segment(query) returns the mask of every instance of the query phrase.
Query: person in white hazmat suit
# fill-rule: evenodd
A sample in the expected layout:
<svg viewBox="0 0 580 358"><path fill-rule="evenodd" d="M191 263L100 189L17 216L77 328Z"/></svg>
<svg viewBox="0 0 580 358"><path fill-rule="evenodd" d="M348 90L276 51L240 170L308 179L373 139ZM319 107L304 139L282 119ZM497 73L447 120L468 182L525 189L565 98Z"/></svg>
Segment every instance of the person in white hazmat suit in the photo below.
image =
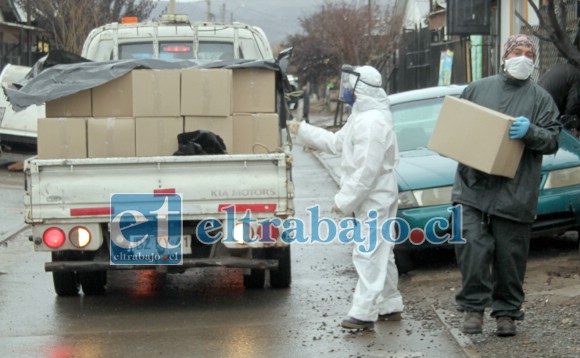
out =
<svg viewBox="0 0 580 358"><path fill-rule="evenodd" d="M307 147L334 154L341 154L341 168L340 189L334 199L333 212L355 217L361 224L369 220L369 211L375 211L378 215L377 220L381 228L383 222L396 216L398 196L398 188L394 169L399 159L396 136L393 127L389 104L385 91L381 88L382 80L380 73L371 66L354 67L345 65L342 72L339 100L352 105L352 112L344 126L336 133L301 122L290 121L287 128ZM384 239L381 234L370 252L363 245L355 244L353 251L353 262L359 277L348 317L342 321L341 326L347 329L372 329L376 320L400 320L404 306L398 287L398 274L393 254L394 243ZM368 238L369 230L368 225L361 225L362 237Z"/></svg>

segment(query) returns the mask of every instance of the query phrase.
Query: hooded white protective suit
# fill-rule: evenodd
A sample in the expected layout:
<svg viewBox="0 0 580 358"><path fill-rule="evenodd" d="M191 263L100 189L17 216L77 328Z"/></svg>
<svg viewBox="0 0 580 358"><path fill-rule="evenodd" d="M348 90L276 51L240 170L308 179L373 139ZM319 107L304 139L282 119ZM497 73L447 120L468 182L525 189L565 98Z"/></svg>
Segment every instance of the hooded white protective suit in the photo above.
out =
<svg viewBox="0 0 580 358"><path fill-rule="evenodd" d="M369 219L369 210L377 210L379 226L388 219L396 216L398 196L398 188L394 169L399 159L397 142L386 92L380 87L382 82L380 73L371 66L362 66L355 69L361 76L355 88L356 101L353 106L352 113L343 127L335 133L302 122L296 137L307 146L319 150L335 154L342 153L341 162L341 183L339 191L334 198L335 206L343 213L349 215L353 213L358 220L364 223ZM376 321L379 314L384 314L403 311L404 306L398 287L398 273L395 265L393 249L394 244L385 240L379 235L374 251L366 253L360 250L360 245L355 245L353 252L353 263L359 276L349 316L364 321ZM362 235L369 235L368 225L363 225Z"/></svg>

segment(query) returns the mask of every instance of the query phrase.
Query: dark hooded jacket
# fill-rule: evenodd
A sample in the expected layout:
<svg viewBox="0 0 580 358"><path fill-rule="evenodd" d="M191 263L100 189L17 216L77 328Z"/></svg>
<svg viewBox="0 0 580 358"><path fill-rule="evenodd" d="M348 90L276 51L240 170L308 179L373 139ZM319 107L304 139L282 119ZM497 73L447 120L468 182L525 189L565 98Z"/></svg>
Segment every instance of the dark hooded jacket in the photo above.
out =
<svg viewBox="0 0 580 358"><path fill-rule="evenodd" d="M562 63L554 66L539 79L538 84L549 92L556 103L561 115L580 115L580 70L568 63Z"/></svg>
<svg viewBox="0 0 580 358"><path fill-rule="evenodd" d="M518 80L506 76L502 67L499 74L473 82L462 93L461 97L483 106L514 117L523 116L529 119L531 124L527 133L522 139L526 147L514 178L490 175L461 164L458 165L452 196L453 202L475 207L485 213L524 223L532 223L535 218L541 178L542 158L544 154L554 154L558 149L558 141L561 125L558 119L559 112L549 93L531 80Z"/></svg>

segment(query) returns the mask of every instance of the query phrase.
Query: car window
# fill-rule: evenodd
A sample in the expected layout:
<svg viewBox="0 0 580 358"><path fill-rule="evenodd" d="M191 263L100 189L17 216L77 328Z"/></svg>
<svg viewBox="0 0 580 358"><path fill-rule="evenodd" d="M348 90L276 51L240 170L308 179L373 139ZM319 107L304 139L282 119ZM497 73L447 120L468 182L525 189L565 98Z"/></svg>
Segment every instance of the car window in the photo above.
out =
<svg viewBox="0 0 580 358"><path fill-rule="evenodd" d="M395 104L391 105L392 116L400 152L404 151L413 150L419 148L426 148L439 115L443 102L443 98L426 99Z"/></svg>
<svg viewBox="0 0 580 358"><path fill-rule="evenodd" d="M159 59L171 60L193 59L193 45L191 41L174 41L170 42L159 42ZM200 42L198 52L198 59L205 60L225 60L234 58L233 44L226 42ZM142 42L140 43L128 43L119 45L119 59L146 59L154 57L154 50L152 42Z"/></svg>
<svg viewBox="0 0 580 358"><path fill-rule="evenodd" d="M234 51L232 43L222 42L200 42L198 54L199 59L206 60L227 60L234 59Z"/></svg>
<svg viewBox="0 0 580 358"><path fill-rule="evenodd" d="M129 44L123 44L119 45L119 59L144 59L153 58L153 43L131 43Z"/></svg>

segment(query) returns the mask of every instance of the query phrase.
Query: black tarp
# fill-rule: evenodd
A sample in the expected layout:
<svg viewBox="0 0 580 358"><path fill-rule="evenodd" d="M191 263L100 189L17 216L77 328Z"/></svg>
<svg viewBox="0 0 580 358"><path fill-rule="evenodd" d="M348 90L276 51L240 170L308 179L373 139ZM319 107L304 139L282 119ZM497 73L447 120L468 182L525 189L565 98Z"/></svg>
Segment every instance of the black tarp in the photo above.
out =
<svg viewBox="0 0 580 358"><path fill-rule="evenodd" d="M18 83L19 89L15 86L3 89L14 110L19 111L33 104L40 105L46 102L98 86L122 76L135 69L166 69L203 68L261 68L281 72L278 64L273 60L233 60L214 62L204 62L193 60L170 61L155 59L144 59L140 60L123 60L104 62L88 62L54 65L41 71L37 75Z"/></svg>

